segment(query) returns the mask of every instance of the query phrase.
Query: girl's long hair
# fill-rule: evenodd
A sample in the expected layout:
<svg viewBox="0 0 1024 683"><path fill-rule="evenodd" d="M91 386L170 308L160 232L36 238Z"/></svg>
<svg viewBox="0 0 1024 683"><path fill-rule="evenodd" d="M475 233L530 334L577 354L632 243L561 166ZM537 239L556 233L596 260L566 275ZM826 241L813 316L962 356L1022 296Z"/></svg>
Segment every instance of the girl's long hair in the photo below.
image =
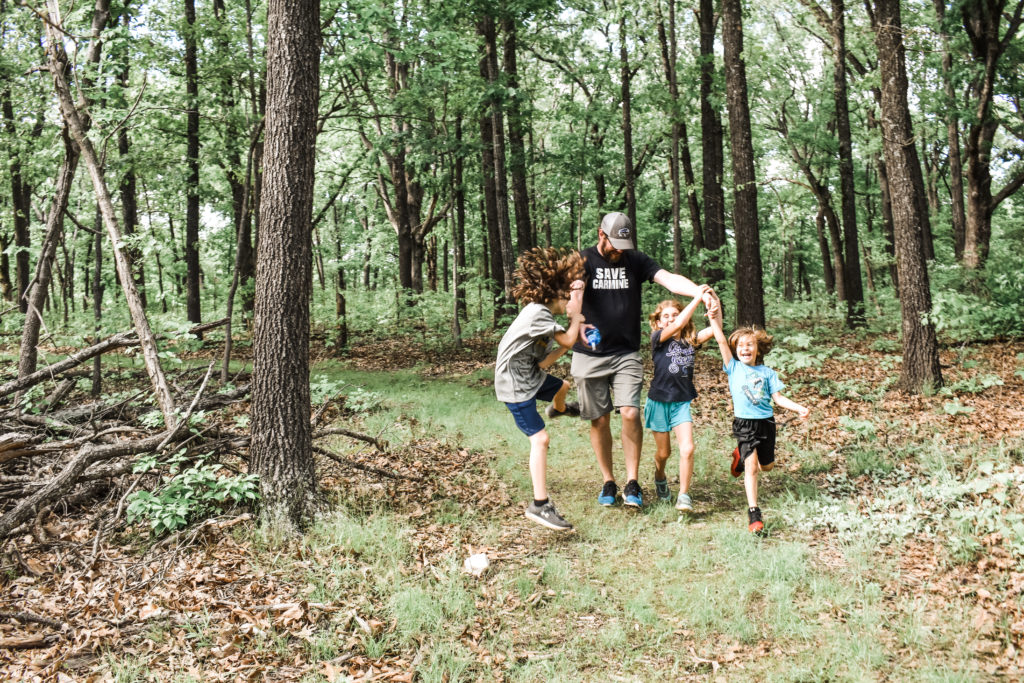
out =
<svg viewBox="0 0 1024 683"><path fill-rule="evenodd" d="M537 303L546 304L561 298L567 298L572 282L584 278L584 263L578 251L548 247L536 247L525 252L519 257L518 266L513 275L514 284L511 290L512 296L521 303Z"/></svg>
<svg viewBox="0 0 1024 683"><path fill-rule="evenodd" d="M655 309L649 316L649 321L652 331L659 329L658 324L660 316L664 309L669 307L673 307L681 314L683 310L683 306L676 300L663 300L657 305ZM692 317L680 330L681 337L687 344L694 346L698 346L697 333Z"/></svg>

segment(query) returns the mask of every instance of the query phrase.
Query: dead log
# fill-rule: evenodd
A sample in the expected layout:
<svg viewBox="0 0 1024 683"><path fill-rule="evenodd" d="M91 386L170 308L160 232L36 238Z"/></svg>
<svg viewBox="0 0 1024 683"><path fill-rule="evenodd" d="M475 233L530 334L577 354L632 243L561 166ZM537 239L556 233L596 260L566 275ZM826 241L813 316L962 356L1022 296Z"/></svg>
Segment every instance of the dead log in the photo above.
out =
<svg viewBox="0 0 1024 683"><path fill-rule="evenodd" d="M0 519L0 538L6 538L11 531L33 517L41 506L52 502L67 493L89 466L93 463L118 457L153 451L166 439L171 430L168 430L143 439L110 445L98 446L84 446L74 458L66 464L63 470L51 479L40 489L22 501Z"/></svg>
<svg viewBox="0 0 1024 683"><path fill-rule="evenodd" d="M54 378L61 373L107 351L118 348L138 345L138 339L134 331L129 331L114 335L92 346L74 353L64 360L25 376L25 377L8 382L0 386L0 398L28 388L48 379Z"/></svg>
<svg viewBox="0 0 1024 683"><path fill-rule="evenodd" d="M189 329L189 334L198 335L209 330L227 325L229 319L225 317L219 320L199 324L194 326Z"/></svg>
<svg viewBox="0 0 1024 683"><path fill-rule="evenodd" d="M22 433L7 433L0 436L0 464L15 459L24 455L46 452L53 449L43 448L41 451L37 445L42 441L42 436Z"/></svg>

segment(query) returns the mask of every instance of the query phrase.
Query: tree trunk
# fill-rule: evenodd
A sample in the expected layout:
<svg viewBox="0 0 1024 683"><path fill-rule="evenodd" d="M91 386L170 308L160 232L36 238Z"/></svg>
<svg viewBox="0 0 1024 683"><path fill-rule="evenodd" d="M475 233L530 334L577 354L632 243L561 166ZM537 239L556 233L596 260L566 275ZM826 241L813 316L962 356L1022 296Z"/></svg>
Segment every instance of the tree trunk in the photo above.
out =
<svg viewBox="0 0 1024 683"><path fill-rule="evenodd" d="M734 187L733 219L737 253L736 260L737 324L764 327L765 319L757 205L757 192L743 48L741 0L722 0L724 58Z"/></svg>
<svg viewBox="0 0 1024 683"><path fill-rule="evenodd" d="M630 86L631 76L628 57L626 21L626 14L624 10L620 17L619 29L622 112L623 151L626 212L633 226L634 233L633 238L634 246L638 246L635 183L633 160L632 125L631 116L631 90Z"/></svg>
<svg viewBox="0 0 1024 683"><path fill-rule="evenodd" d="M823 267L823 279L826 287L826 291L831 295L835 292L836 284L835 271L832 264L831 255L831 250L829 242L825 232L825 214L824 209L819 202L815 221L816 231Z"/></svg>
<svg viewBox="0 0 1024 683"><path fill-rule="evenodd" d="M187 291L187 317L190 322L201 323L199 240L200 199L199 194L199 140L198 79L195 0L185 0L185 13L186 25L184 33L186 85L186 136L187 140L186 165L186 215L185 252Z"/></svg>
<svg viewBox="0 0 1024 683"><path fill-rule="evenodd" d="M521 97L518 81L517 54L517 29L515 20L509 16L502 20L502 27L505 34L504 51L504 70L510 94L508 100L509 174L511 178L517 240L517 253L521 254L534 246L533 229L531 223L527 177L526 154L524 144L524 118L520 102Z"/></svg>
<svg viewBox="0 0 1024 683"><path fill-rule="evenodd" d="M963 257L966 226L963 179L963 170L961 156L959 124L959 117L957 113L957 104L952 81L952 57L949 47L949 37L945 24L945 0L932 0L940 26L940 36L942 47L941 78L942 77L946 118L949 167L948 173L951 204L951 218L954 243L954 254L957 261L961 261Z"/></svg>
<svg viewBox="0 0 1024 683"><path fill-rule="evenodd" d="M77 145L89 172L96 197L108 234L117 272L141 347L144 363L154 390L156 400L168 429L173 428L177 421L174 402L160 366L157 345L133 280L129 264L122 248L123 240L111 197L97 155L87 132L87 123L73 100L67 80L68 62L63 46L64 35L60 28L61 24L57 0L48 0L49 18L46 22L48 64L54 83L63 117ZM106 22L109 0L97 0L94 15L89 61L99 62L100 33ZM79 96L81 105L88 105L81 90Z"/></svg>
<svg viewBox="0 0 1024 683"><path fill-rule="evenodd" d="M864 298L860 266L857 225L853 159L846 76L845 6L843 0L832 0L833 44L833 59L834 67L833 92L835 105L838 141L840 186L841 190L841 207L845 253L843 278L846 298L846 325L850 328L862 327L865 323Z"/></svg>
<svg viewBox="0 0 1024 683"><path fill-rule="evenodd" d="M461 278L466 269L465 214L464 159L462 149L462 119L460 115L456 120L455 125L457 150L454 163L453 194L455 201L455 217L453 241L455 250L453 282L455 289L455 305L456 315L468 320L465 286ZM462 343L457 335L456 343Z"/></svg>
<svg viewBox="0 0 1024 683"><path fill-rule="evenodd" d="M19 379L31 374L37 370L38 352L37 348L42 322L42 312L52 278L52 266L57 247L64 225L64 212L67 207L73 182L79 159L79 153L65 128L62 132L65 152L64 158L56 180L53 199L47 219L47 225L41 251L36 266L36 274L23 298L27 306L21 341L18 365L18 373Z"/></svg>
<svg viewBox="0 0 1024 683"><path fill-rule="evenodd" d="M261 209L257 275L253 365L251 470L260 476L261 514L264 524L287 533L307 526L318 508L317 483L312 455L309 373L309 303L311 292L311 232L321 36L319 0L268 0L267 37L267 103L264 182L264 195Z"/></svg>
<svg viewBox="0 0 1024 683"><path fill-rule="evenodd" d="M102 215L97 205L94 223L96 230L93 240L93 279L92 292L94 327L94 341L98 342L100 337L102 318L102 309L104 288L102 282L102 268L103 264L102 251L103 240L102 235ZM102 392L102 353L94 357L93 362L91 381L91 395L98 398Z"/></svg>
<svg viewBox="0 0 1024 683"><path fill-rule="evenodd" d="M20 312L26 313L28 309L27 295L30 282L30 233L31 187L24 179L20 160L17 149L12 146L8 151L11 194L12 219L15 245L19 250L15 257L15 271L14 292ZM0 95L0 105L8 134L12 139L18 137L10 89L5 87Z"/></svg>
<svg viewBox="0 0 1024 683"><path fill-rule="evenodd" d="M907 82L899 0L875 0L875 33L881 79L883 143L891 191L902 315L903 360L899 388L912 393L926 392L938 388L942 383L935 330L932 324L923 322L931 311L929 279L924 251L922 202L913 179L914 167L920 172L907 98Z"/></svg>
<svg viewBox="0 0 1024 683"><path fill-rule="evenodd" d="M699 0L700 55L700 82L703 202L704 210L704 241L707 249L715 252L726 244L724 191L722 187L724 171L723 130L720 113L713 104L714 76L715 69L714 56L715 21L713 0ZM717 256L705 269L705 279L712 284L719 282L725 277Z"/></svg>

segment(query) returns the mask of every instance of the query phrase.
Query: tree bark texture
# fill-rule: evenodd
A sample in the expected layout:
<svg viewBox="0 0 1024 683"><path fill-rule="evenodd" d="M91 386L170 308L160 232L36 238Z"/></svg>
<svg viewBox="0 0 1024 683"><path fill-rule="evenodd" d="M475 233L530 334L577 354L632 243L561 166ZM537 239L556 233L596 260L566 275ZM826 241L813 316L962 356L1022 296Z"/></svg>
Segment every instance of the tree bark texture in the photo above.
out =
<svg viewBox="0 0 1024 683"><path fill-rule="evenodd" d="M723 130L720 113L713 104L714 78L715 69L714 54L715 25L714 0L700 0L698 17L700 33L700 91L702 158L702 189L704 213L704 243L707 250L715 251L723 247L726 243L724 190L722 186L724 171ZM724 279L724 271L715 260L705 268L706 280L713 284Z"/></svg>
<svg viewBox="0 0 1024 683"><path fill-rule="evenodd" d="M621 86L624 177L626 212L633 226L633 236L634 246L638 245L637 232L636 197L635 187L636 183L633 162L631 91L630 83L631 79L627 41L627 29L626 14L624 10L620 17L619 30L619 43Z"/></svg>
<svg viewBox="0 0 1024 683"><path fill-rule="evenodd" d="M934 325L925 321L931 310L931 299L923 239L922 202L913 179L913 168L920 168L907 99L907 81L899 0L875 0L875 33L881 81L881 118L884 149L891 193L902 318L903 361L899 386L905 391L912 393L929 391L939 387L942 383Z"/></svg>
<svg viewBox="0 0 1024 683"><path fill-rule="evenodd" d="M508 17L501 22L505 36L503 62L507 85L510 90L508 101L509 174L511 179L517 238L517 253L521 254L534 246L527 182L527 157L524 142L524 118L518 81L517 51L517 29L515 19Z"/></svg>
<svg viewBox="0 0 1024 683"><path fill-rule="evenodd" d="M757 206L757 191L743 47L741 0L722 0L724 59L734 186L733 219L736 243L736 284L737 300L736 321L738 325L756 325L763 328L765 324L762 271Z"/></svg>
<svg viewBox="0 0 1024 683"><path fill-rule="evenodd" d="M168 428L174 427L177 421L174 402L160 366L157 345L132 277L129 263L124 253L121 231L108 187L99 160L87 131L88 119L83 119L79 106L73 101L66 74L67 59L63 47L63 34L58 27L62 26L57 0L48 0L49 19L46 23L48 61L63 117L80 151L91 178L96 198L110 241L116 269L135 329L140 341L144 363L152 385L156 400ZM90 61L99 61L100 34L108 13L109 0L97 0L94 14ZM80 105L87 105L84 92L79 91Z"/></svg>
<svg viewBox="0 0 1024 683"><path fill-rule="evenodd" d="M264 183L260 220L261 232L257 250L257 279L255 308L251 467L260 478L262 520L271 528L289 531L303 528L313 519L319 501L312 452L309 375L309 309L312 255L311 238L320 51L319 0L272 0L268 1L267 94Z"/></svg>
<svg viewBox="0 0 1024 683"><path fill-rule="evenodd" d="M846 325L850 328L859 327L865 324L864 298L860 266L857 225L853 159L846 75L845 0L832 0L833 74L833 92L838 142L841 207L845 253L844 264L844 280L846 299Z"/></svg>
<svg viewBox="0 0 1024 683"><path fill-rule="evenodd" d="M186 138L187 142L186 163L186 216L185 247L187 306L187 317L190 322L201 323L199 240L199 221L200 217L199 178L200 174L199 155L200 144L199 131L198 65L197 61L195 0L184 0L186 26L184 32L186 84Z"/></svg>
<svg viewBox="0 0 1024 683"><path fill-rule="evenodd" d="M31 187L23 178L21 162L18 149L13 147L8 150L9 158L9 170L14 239L15 246L20 248L15 257L15 269L14 292L20 311L24 314L28 309L27 295L30 279L30 231ZM10 88L4 88L0 96L0 101L5 127L12 139L18 136L13 108Z"/></svg>

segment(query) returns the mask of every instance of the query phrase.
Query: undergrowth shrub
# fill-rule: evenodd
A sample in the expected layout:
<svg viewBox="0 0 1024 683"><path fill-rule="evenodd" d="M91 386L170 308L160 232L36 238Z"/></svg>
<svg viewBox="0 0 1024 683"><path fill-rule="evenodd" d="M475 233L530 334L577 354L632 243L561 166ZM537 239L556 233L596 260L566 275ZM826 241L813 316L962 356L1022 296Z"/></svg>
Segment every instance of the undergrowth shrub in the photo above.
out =
<svg viewBox="0 0 1024 683"><path fill-rule="evenodd" d="M237 474L229 477L221 473L222 464L207 462L212 454L206 454L189 463L183 451L179 451L161 465L168 467L168 473L162 477L161 485L153 491L138 491L128 496L127 520L129 524L139 521L147 521L154 536L160 536L184 527L196 520L231 506L256 501L258 497L258 477L254 474ZM146 456L138 460L132 471L138 474L152 471L161 466L157 456Z"/></svg>
<svg viewBox="0 0 1024 683"><path fill-rule="evenodd" d="M969 340L1024 336L1024 278L1019 277L1019 260L1003 258L995 254L984 269L979 272L968 271L958 265L935 265L932 270L932 309L928 318L935 326L937 332L954 340Z"/></svg>

